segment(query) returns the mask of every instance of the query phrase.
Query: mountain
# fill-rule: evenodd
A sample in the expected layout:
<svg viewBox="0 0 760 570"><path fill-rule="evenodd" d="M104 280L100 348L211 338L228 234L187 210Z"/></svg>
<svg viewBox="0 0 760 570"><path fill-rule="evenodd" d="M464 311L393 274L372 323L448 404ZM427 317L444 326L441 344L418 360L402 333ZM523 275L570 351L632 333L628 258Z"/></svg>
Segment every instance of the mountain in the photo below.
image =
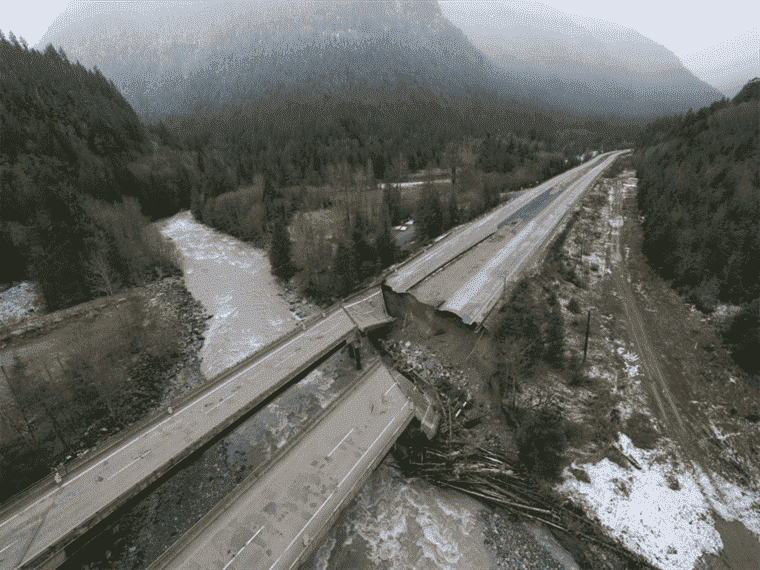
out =
<svg viewBox="0 0 760 570"><path fill-rule="evenodd" d="M442 12L452 23L464 31L473 44L525 86L541 87L570 105L590 113L593 108L621 114L657 115L677 113L700 107L721 98L722 94L690 73L672 52L631 29L598 19L569 15L541 3L523 0L517 2L469 0L446 0L441 2Z"/></svg>
<svg viewBox="0 0 760 570"><path fill-rule="evenodd" d="M715 45L690 55L683 58L683 64L696 75L721 91L729 98L733 98L751 78L760 76L760 31L757 27L732 39Z"/></svg>
<svg viewBox="0 0 760 570"><path fill-rule="evenodd" d="M349 83L370 88L401 82L415 84L434 93L507 89L507 84L496 82L494 65L465 38L464 34L443 17L435 0L408 2L385 0L376 2L328 1L229 2L219 0L190 4L177 9L167 4L154 3L155 9L147 15L132 3L73 3L57 18L39 44L61 46L72 59L78 59L85 65L97 65L141 112L159 103L168 111L188 110L200 103L222 104L258 97L265 93L295 90L329 92Z"/></svg>
<svg viewBox="0 0 760 570"><path fill-rule="evenodd" d="M428 98L484 92L577 114L655 115L681 111L720 98L720 93L693 77L670 52L631 31L615 31L609 40L597 39L605 34L604 25L579 25L562 13L538 4L487 3L383 0L363 2L347 0L208 0L190 3L74 2L56 19L38 46L52 43L86 66L96 66L113 81L139 112L162 114L188 112L201 104L220 105L264 98L277 99L288 93L313 99L349 89L368 102L389 86L404 84ZM657 63L654 70L636 61L641 52L655 56ZM493 25L493 14L501 15L504 26Z"/></svg>

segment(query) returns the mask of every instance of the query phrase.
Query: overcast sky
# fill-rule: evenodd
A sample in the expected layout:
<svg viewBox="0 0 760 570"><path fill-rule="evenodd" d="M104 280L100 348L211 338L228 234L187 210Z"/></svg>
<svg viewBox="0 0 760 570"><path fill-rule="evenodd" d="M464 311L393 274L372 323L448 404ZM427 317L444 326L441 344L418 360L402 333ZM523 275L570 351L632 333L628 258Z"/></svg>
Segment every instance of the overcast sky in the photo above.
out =
<svg viewBox="0 0 760 570"><path fill-rule="evenodd" d="M760 4L751 0L724 0L716 4L679 0L641 0L626 2L615 2L608 0L543 0L543 3L569 14L594 17L624 25L665 46L682 59L704 49L746 33L760 21ZM37 43L58 14L62 12L68 4L68 0L3 0L3 6L0 27L6 34L10 30L18 36L23 36L31 47Z"/></svg>

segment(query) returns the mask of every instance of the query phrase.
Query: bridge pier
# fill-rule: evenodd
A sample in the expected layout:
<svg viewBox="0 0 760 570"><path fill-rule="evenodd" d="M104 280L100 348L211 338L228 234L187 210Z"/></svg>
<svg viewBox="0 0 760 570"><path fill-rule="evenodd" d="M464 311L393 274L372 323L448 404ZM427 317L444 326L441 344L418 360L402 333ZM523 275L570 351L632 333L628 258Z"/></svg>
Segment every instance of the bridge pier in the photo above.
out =
<svg viewBox="0 0 760 570"><path fill-rule="evenodd" d="M356 334L351 338L347 339L348 350L350 358L354 359L355 363L355 369L358 371L362 370L361 359L361 335Z"/></svg>

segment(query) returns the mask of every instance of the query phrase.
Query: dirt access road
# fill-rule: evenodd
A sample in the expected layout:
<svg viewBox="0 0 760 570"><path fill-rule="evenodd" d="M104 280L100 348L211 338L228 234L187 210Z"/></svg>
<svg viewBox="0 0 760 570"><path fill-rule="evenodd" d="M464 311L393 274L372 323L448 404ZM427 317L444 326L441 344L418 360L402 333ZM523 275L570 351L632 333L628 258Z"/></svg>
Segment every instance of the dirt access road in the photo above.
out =
<svg viewBox="0 0 760 570"><path fill-rule="evenodd" d="M732 510L732 501L723 492L712 473L720 473L730 480L737 479L736 473L727 472L726 466L715 459L723 443L712 434L710 419L696 405L695 380L688 378L683 367L677 365L678 357L666 354L670 345L686 344L691 345L685 321L681 335L664 342L663 333L668 334L658 316L660 308L651 299L636 293L632 284L638 281L644 262L640 248L640 229L636 216L634 192L622 193L616 185L611 196L612 218L623 223L612 224L604 263L611 272L612 283L625 312L626 329L644 368L649 390L666 436L676 443L678 459L691 473L701 492L714 509L715 527L724 543L720 556L704 555L695 568L718 570L751 570L760 568L760 541L738 520L728 522L719 516L710 491L714 491L722 506ZM710 484L705 486L704 475Z"/></svg>

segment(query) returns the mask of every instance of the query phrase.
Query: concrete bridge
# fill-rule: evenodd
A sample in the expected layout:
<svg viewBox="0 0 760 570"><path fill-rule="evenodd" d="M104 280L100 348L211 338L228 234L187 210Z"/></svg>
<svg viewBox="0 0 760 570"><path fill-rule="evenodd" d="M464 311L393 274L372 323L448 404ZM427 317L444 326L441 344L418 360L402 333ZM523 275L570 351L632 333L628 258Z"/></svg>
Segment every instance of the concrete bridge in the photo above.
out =
<svg viewBox="0 0 760 570"><path fill-rule="evenodd" d="M254 410L277 395L335 351L347 346L356 359L357 368L361 367L359 345L362 335L393 320L386 312L381 289L377 286L354 296L305 322L301 326L145 420L107 441L83 459L69 466L66 472L50 476L0 508L0 570L19 568L55 568L67 559L83 536L136 495L155 483L193 453L228 432ZM415 412L411 402L404 410ZM367 459L376 459L373 451Z"/></svg>

